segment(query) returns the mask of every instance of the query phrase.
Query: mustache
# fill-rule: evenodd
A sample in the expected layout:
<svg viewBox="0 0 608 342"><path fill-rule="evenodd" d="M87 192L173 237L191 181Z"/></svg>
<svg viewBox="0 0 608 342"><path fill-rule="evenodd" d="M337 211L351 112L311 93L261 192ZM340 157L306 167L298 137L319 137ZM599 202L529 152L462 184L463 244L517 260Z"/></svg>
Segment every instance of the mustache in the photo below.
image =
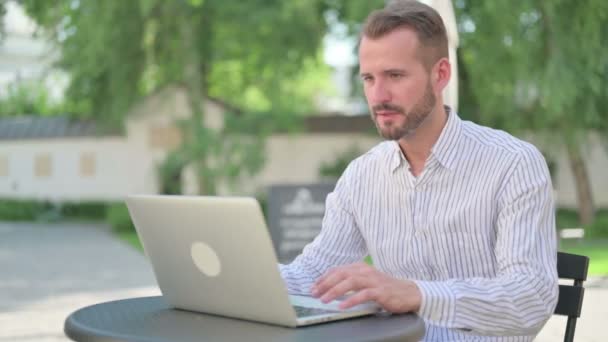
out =
<svg viewBox="0 0 608 342"><path fill-rule="evenodd" d="M372 109L374 113L378 111L390 111L397 112L403 114L405 113L405 110L400 106L394 104L388 103L384 103L373 106Z"/></svg>

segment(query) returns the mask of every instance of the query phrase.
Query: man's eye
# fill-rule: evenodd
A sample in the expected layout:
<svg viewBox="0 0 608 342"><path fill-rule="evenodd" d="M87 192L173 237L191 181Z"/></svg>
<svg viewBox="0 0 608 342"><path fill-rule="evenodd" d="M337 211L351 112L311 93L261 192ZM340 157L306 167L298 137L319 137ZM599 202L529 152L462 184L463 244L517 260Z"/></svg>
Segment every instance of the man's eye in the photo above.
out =
<svg viewBox="0 0 608 342"><path fill-rule="evenodd" d="M403 77L403 75L401 74L390 74L390 78L393 79L399 79Z"/></svg>
<svg viewBox="0 0 608 342"><path fill-rule="evenodd" d="M373 80L374 79L370 76L362 76L361 78L363 82L369 82Z"/></svg>

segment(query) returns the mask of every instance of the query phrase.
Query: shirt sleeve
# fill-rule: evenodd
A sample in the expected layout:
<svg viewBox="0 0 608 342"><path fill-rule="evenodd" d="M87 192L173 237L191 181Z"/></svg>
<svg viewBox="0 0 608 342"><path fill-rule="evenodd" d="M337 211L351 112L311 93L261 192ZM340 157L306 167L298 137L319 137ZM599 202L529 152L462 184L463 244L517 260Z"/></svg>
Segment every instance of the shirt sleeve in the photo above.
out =
<svg viewBox="0 0 608 342"><path fill-rule="evenodd" d="M556 246L555 211L550 176L543 157L535 148L531 148L521 155L516 165L498 194L495 249L498 271L495 278L452 279L445 281L415 281L422 294L422 302L418 314L431 324L486 335L536 335L553 313L558 297L558 280L556 266L557 251Z"/></svg>
<svg viewBox="0 0 608 342"><path fill-rule="evenodd" d="M355 219L350 198L354 169L352 162L338 181L333 192L328 195L326 201L326 208L321 231L313 241L305 247L302 253L291 263L287 265L279 265L280 272L287 286L289 294L310 294L310 288L318 278L324 274L330 268L360 261L367 253L365 243Z"/></svg>

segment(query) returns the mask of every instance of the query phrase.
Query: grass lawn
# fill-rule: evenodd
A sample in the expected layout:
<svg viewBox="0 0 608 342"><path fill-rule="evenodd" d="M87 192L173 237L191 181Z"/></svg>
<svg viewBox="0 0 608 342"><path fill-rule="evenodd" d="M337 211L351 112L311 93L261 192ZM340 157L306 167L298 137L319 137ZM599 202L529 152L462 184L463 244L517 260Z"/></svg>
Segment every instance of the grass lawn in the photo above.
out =
<svg viewBox="0 0 608 342"><path fill-rule="evenodd" d="M128 232L120 231L122 232L115 233L118 237L126 242L138 250L142 252L143 252L143 247L140 242L137 235L134 231L132 232Z"/></svg>
<svg viewBox="0 0 608 342"><path fill-rule="evenodd" d="M559 250L570 253L588 256L590 259L589 275L597 276L602 275L608 275L608 238L600 238L588 236L588 229L595 229L601 226L605 231L605 222L608 222L608 209L598 209L596 213L596 223L600 223L595 228L591 227L586 227L586 236L584 240L580 241L576 241L568 240L561 243ZM569 209L558 209L556 217L556 224L558 229L565 228L581 227L579 221L577 211Z"/></svg>
<svg viewBox="0 0 608 342"><path fill-rule="evenodd" d="M559 250L564 252L588 256L590 259L589 275L597 276L604 275L608 275L608 239L596 239L592 240L588 239L580 242L570 241L561 244Z"/></svg>

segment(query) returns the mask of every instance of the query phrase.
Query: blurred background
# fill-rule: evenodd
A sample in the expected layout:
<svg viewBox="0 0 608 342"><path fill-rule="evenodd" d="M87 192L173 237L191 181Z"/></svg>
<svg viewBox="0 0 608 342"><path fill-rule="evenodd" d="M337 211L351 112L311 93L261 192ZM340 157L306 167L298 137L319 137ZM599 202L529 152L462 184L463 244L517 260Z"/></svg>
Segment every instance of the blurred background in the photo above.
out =
<svg viewBox="0 0 608 342"><path fill-rule="evenodd" d="M64 316L81 306L115 298L159 293L122 199L132 193L204 195L248 195L257 197L266 210L271 186L282 185L302 186L334 183L349 162L381 141L370 119L358 76L357 39L361 23L371 10L383 7L384 0L174 0L55 0L1 0L0 5L0 222L0 340L64 340L61 332ZM544 154L551 172L557 204L557 225L560 230L560 249L590 256L596 303L607 303L608 241L608 3L603 0L490 1L470 0L423 1L439 10L447 26L454 77L443 95L464 119L501 129L534 143ZM591 333L592 316L608 319L606 309L582 317L578 334L587 341L606 339ZM561 336L562 322L540 335L548 341Z"/></svg>

